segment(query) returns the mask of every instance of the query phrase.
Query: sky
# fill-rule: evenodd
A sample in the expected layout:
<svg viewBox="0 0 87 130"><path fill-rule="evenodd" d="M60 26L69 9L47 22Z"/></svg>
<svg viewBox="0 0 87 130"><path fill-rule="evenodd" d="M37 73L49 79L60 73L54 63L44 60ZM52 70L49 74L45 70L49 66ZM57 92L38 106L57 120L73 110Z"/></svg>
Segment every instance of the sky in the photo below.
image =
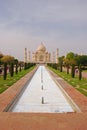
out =
<svg viewBox="0 0 87 130"><path fill-rule="evenodd" d="M41 43L42 42L46 47L48 52L55 52L58 47L59 49L59 56L65 55L69 52L72 52L80 54L87 54L87 0L0 0L0 52L1 52L6 55L11 55L20 60L24 60L24 48L26 48L32 52L35 52L37 48Z"/></svg>

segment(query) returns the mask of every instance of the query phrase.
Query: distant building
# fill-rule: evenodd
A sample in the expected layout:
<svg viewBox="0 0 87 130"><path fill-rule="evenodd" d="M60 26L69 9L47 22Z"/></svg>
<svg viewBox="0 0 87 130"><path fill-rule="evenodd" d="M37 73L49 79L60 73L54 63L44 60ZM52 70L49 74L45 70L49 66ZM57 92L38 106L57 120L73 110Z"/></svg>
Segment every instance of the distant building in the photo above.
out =
<svg viewBox="0 0 87 130"><path fill-rule="evenodd" d="M46 51L46 47L41 43L37 49L35 53L32 54L32 61L35 63L50 63L50 53Z"/></svg>
<svg viewBox="0 0 87 130"><path fill-rule="evenodd" d="M57 55L56 57L54 52L53 60L55 61L52 61L51 56L51 55L46 49L46 48L42 42L38 47L35 53L34 51L32 54L32 58L30 58L30 51L29 54L29 62L38 63L52 63L50 62L54 63L53 62L56 63L56 59L54 58L58 58L58 49L57 51ZM25 47L25 50L24 61L27 61L27 50ZM30 59L31 59L31 60L30 61Z"/></svg>

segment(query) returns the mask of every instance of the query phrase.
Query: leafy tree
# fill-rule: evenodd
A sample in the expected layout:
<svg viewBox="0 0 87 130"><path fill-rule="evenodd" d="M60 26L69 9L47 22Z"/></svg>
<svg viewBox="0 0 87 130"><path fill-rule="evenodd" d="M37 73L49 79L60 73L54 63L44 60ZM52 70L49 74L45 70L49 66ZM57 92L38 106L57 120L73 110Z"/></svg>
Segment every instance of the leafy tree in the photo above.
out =
<svg viewBox="0 0 87 130"><path fill-rule="evenodd" d="M21 73L21 64L19 64L19 68L20 66L19 70Z"/></svg>
<svg viewBox="0 0 87 130"><path fill-rule="evenodd" d="M79 71L79 80L81 80L82 76L82 71L85 67L86 65L87 67L87 55L79 55L77 58L77 63Z"/></svg>
<svg viewBox="0 0 87 130"><path fill-rule="evenodd" d="M1 59L4 55L0 52L0 66L2 63Z"/></svg>
<svg viewBox="0 0 87 130"><path fill-rule="evenodd" d="M72 60L74 58L75 54L72 52L68 52L70 53L67 53L66 57L67 59Z"/></svg>
<svg viewBox="0 0 87 130"><path fill-rule="evenodd" d="M64 65L66 66L67 70L67 74L69 74L70 63L69 59L65 58L64 59Z"/></svg>
<svg viewBox="0 0 87 130"><path fill-rule="evenodd" d="M10 72L11 76L13 76L14 70L14 64L13 66L14 61L14 57L10 55L6 55L2 57L1 60L2 62L10 65Z"/></svg>
<svg viewBox="0 0 87 130"><path fill-rule="evenodd" d="M4 73L3 77L4 75L4 80L6 80L7 74L7 63L4 63Z"/></svg>
<svg viewBox="0 0 87 130"><path fill-rule="evenodd" d="M24 63L23 61L19 61L19 71L21 71L23 69Z"/></svg>
<svg viewBox="0 0 87 130"><path fill-rule="evenodd" d="M7 56L3 56L1 59L1 61L4 63L6 63L11 64L9 63L14 62L14 57L9 55L5 55Z"/></svg>
<svg viewBox="0 0 87 130"><path fill-rule="evenodd" d="M15 59L14 62L15 66L16 64L15 70L16 68L15 72L17 75L18 71L18 59Z"/></svg>
<svg viewBox="0 0 87 130"><path fill-rule="evenodd" d="M27 63L24 63L24 70L28 69L27 68Z"/></svg>
<svg viewBox="0 0 87 130"><path fill-rule="evenodd" d="M77 62L76 61L77 54L72 53L74 52L69 52L66 56L66 60L67 58L66 62L67 60L66 64L71 66L71 75L73 79L75 76L75 66Z"/></svg>
<svg viewBox="0 0 87 130"><path fill-rule="evenodd" d="M12 62L10 65L10 74L12 78L14 74L14 64Z"/></svg>
<svg viewBox="0 0 87 130"><path fill-rule="evenodd" d="M62 56L58 58L59 62L60 73L61 72L62 72L63 63L64 59L64 56Z"/></svg>

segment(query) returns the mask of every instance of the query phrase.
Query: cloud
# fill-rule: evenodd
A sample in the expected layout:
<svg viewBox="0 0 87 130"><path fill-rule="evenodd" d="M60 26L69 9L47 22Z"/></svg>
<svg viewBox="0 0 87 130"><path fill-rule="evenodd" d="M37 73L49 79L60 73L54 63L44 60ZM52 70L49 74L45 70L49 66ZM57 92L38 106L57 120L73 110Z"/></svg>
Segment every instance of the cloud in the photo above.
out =
<svg viewBox="0 0 87 130"><path fill-rule="evenodd" d="M36 21L41 22L52 22L50 23L55 22L53 23L57 22L70 21L74 22L74 21L76 22L87 21L86 13L87 9L85 3L83 2L84 3L83 5L81 0L80 1L80 2L77 0L65 0L67 1L63 0L62 1L54 0L43 0L45 1L41 0L32 1L30 0L24 0L26 1L22 0L17 0L19 1L13 2L14 4L12 4L12 2L11 3L12 5L9 7L8 5L7 8L4 10L6 10L6 14L5 17L10 15L11 18L9 19L14 19L10 21L14 21L15 19L15 22L19 21L19 20L25 23L27 23L28 21L28 23Z"/></svg>
<svg viewBox="0 0 87 130"><path fill-rule="evenodd" d="M3 51L8 53L9 52L16 56L23 58L23 49L27 46L30 50L34 51L41 42L45 42L46 45L48 49L52 51L57 49L55 48L59 47L60 48L60 52L61 54L65 53L69 50L77 50L78 53L82 48L83 52L86 52L87 48L86 46L87 40L87 19L86 15L87 9L87 0L14 0L16 1L10 0L1 0L0 7L0 43L2 51ZM84 49L83 47L82 45L84 45ZM20 48L17 47L20 46ZM79 45L79 50L78 48ZM14 52L13 50L14 47Z"/></svg>

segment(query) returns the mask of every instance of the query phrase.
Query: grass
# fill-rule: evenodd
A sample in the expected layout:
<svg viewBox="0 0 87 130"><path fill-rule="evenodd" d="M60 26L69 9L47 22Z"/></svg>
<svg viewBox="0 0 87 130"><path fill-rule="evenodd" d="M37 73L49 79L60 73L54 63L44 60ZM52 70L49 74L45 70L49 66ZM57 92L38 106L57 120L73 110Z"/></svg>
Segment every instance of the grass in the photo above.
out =
<svg viewBox="0 0 87 130"><path fill-rule="evenodd" d="M71 77L71 74L66 74L66 72L61 72L58 70L56 70L50 67L47 67L50 69L54 72L59 76L63 78L65 80L75 88L79 91L86 96L87 96L87 79L83 78L82 77L81 81L79 80L77 76L74 78Z"/></svg>
<svg viewBox="0 0 87 130"><path fill-rule="evenodd" d="M87 70L82 70L85 72L87 72Z"/></svg>
<svg viewBox="0 0 87 130"><path fill-rule="evenodd" d="M12 78L8 73L7 77L6 81L5 79L4 81L3 76L0 76L0 93L2 93L3 92L11 86L21 78L35 68L33 67L30 68L26 70L23 70L17 74L14 73L14 76Z"/></svg>

